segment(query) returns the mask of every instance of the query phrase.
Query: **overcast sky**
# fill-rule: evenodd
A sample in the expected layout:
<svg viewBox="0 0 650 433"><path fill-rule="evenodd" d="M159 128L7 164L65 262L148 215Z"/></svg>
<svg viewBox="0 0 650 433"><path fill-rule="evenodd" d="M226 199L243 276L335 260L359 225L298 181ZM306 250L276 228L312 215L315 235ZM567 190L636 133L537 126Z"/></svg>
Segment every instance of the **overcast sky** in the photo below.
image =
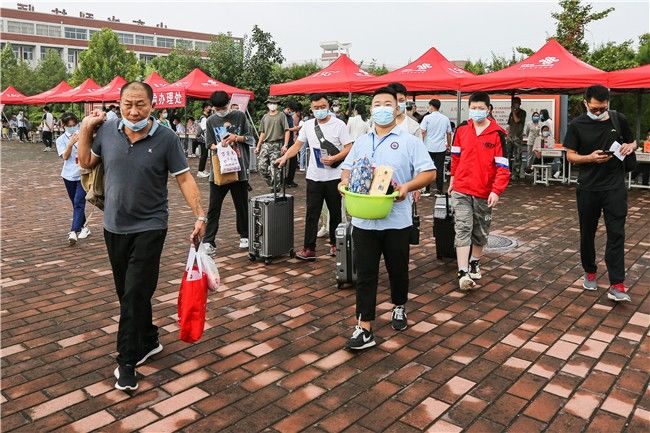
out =
<svg viewBox="0 0 650 433"><path fill-rule="evenodd" d="M162 21L170 28L211 33L231 31L235 36L244 36L256 24L273 35L288 62L318 58L321 53L319 42L335 40L351 43L350 56L356 60L376 61L394 68L403 66L433 46L450 60L491 59L491 52L509 57L514 46L525 46L537 50L554 31L555 25L550 13L559 10L558 2L509 1L497 2L485 1L463 2L333 2L302 1L272 2L238 2L147 1L73 1L25 0L21 3L32 3L38 12L48 12L54 7L65 8L70 15L78 15L79 11L94 13L96 18L103 19L113 15L124 23L138 18L152 25ZM650 8L648 0L633 1L592 1L595 12L612 6L616 9L607 18L587 26L586 39L591 46L611 41L620 42L632 38L636 45L639 35L649 32ZM13 3L4 2L5 7L16 7Z"/></svg>

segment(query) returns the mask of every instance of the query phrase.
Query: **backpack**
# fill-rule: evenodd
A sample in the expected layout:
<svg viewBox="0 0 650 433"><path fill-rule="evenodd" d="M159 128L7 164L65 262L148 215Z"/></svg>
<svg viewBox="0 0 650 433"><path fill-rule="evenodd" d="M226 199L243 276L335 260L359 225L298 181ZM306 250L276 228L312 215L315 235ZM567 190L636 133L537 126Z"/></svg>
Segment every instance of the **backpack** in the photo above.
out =
<svg viewBox="0 0 650 433"><path fill-rule="evenodd" d="M81 169L81 179L80 179L82 187L86 193L86 201L95 206L101 210L104 210L104 172L101 160L96 166L91 169Z"/></svg>

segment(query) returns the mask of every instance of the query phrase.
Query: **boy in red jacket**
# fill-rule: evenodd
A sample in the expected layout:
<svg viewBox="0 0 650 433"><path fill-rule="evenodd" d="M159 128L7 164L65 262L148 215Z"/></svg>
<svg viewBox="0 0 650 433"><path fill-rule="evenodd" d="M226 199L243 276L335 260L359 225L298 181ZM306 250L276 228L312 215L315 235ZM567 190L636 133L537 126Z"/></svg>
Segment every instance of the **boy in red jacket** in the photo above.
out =
<svg viewBox="0 0 650 433"><path fill-rule="evenodd" d="M461 290L469 290L475 286L475 280L482 278L479 263L483 248L487 243L491 219L491 212L509 182L510 174L506 149L506 133L494 119L488 118L490 101L489 95L484 92L476 92L469 97L469 120L460 124L455 135L451 151L452 155L451 172L449 191L455 214L455 244L457 251L459 286Z"/></svg>

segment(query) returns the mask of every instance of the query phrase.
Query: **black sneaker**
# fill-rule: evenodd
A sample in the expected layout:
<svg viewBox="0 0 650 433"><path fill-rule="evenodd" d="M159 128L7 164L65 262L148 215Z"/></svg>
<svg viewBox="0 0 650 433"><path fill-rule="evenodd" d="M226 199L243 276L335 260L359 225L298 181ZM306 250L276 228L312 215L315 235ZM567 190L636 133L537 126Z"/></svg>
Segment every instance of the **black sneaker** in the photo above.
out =
<svg viewBox="0 0 650 433"><path fill-rule="evenodd" d="M482 277L480 269L480 264L478 259L474 260L470 260L469 265L469 275L471 279L476 280L481 278Z"/></svg>
<svg viewBox="0 0 650 433"><path fill-rule="evenodd" d="M405 311L405 307L402 305L400 306L394 306L392 313L392 325L391 325L394 330L401 331L407 329L407 316Z"/></svg>
<svg viewBox="0 0 650 433"><path fill-rule="evenodd" d="M353 350L360 350L368 348L377 345L372 330L368 331L358 325L356 325L352 336L346 345L347 348Z"/></svg>
<svg viewBox="0 0 650 433"><path fill-rule="evenodd" d="M150 357L156 354L161 352L163 349L162 345L157 339L156 342L152 345L150 349L145 349L146 351L144 355L142 357L136 364L136 366L139 366L143 364Z"/></svg>
<svg viewBox="0 0 650 433"><path fill-rule="evenodd" d="M123 366L121 365L117 367L114 371L114 375L118 381L115 384L115 388L123 391L127 391L136 390L138 387L137 377L135 367L127 364Z"/></svg>

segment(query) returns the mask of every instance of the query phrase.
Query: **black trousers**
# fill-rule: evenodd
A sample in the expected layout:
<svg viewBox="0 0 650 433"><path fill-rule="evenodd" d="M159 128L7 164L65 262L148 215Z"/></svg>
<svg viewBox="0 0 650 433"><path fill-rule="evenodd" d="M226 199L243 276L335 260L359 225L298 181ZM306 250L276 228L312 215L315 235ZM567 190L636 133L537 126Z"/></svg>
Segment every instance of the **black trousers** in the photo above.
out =
<svg viewBox="0 0 650 433"><path fill-rule="evenodd" d="M201 146L201 152L198 169L199 172L204 171L207 163L207 159L210 152L206 147L205 143L199 143L199 146Z"/></svg>
<svg viewBox="0 0 650 433"><path fill-rule="evenodd" d="M285 182L288 184L294 183L295 175L298 165L298 160L297 156L292 157L294 158L289 159L287 173L285 178Z"/></svg>
<svg viewBox="0 0 650 433"><path fill-rule="evenodd" d="M375 319L376 302L380 259L383 254L389 278L392 304L397 305L404 305L408 299L409 279L408 275L409 253L409 236L411 228L381 230L366 230L354 227L352 232L357 270L356 299L356 318L360 316L362 321L370 321Z"/></svg>
<svg viewBox="0 0 650 433"><path fill-rule="evenodd" d="M28 135L27 128L25 127L19 127L18 130L19 140L24 141L24 140L28 140Z"/></svg>
<svg viewBox="0 0 650 433"><path fill-rule="evenodd" d="M444 170L445 158L446 152L429 152L430 157L433 161L436 168L436 187L438 193L442 193L444 185ZM430 185L427 185L425 191L430 193Z"/></svg>
<svg viewBox="0 0 650 433"><path fill-rule="evenodd" d="M330 214L329 228L330 244L335 246L336 242L335 233L337 226L342 222L341 205L341 197L337 188L341 180L323 181L306 180L306 213L304 243L304 247L314 250L316 246L317 235L318 231L318 223L322 209L323 201L325 201Z"/></svg>
<svg viewBox="0 0 650 433"><path fill-rule="evenodd" d="M198 141L194 140L192 140L191 145L191 152L192 154L196 154L196 149L201 145ZM203 151L203 147L201 150Z"/></svg>
<svg viewBox="0 0 650 433"><path fill-rule="evenodd" d="M209 208L207 218L208 219L204 241L209 243L214 246L215 244L215 238L219 228L219 222L223 201L230 190L235 209L236 224L237 230L241 238L248 238L248 181L239 181L225 185L217 185L210 181L210 195Z"/></svg>
<svg viewBox="0 0 650 433"><path fill-rule="evenodd" d="M52 148L53 139L53 135L51 131L42 131L42 140L46 147L51 148Z"/></svg>
<svg viewBox="0 0 650 433"><path fill-rule="evenodd" d="M627 213L627 190L622 188L605 191L593 191L577 190L577 204L580 227L580 244L581 260L583 268L587 273L597 273L595 243L595 237L601 213L604 215L607 237L605 253L605 261L609 276L610 284L624 283L625 275L624 253L625 231L625 224Z"/></svg>
<svg viewBox="0 0 650 433"><path fill-rule="evenodd" d="M152 322L152 314L151 299L156 288L159 272L161 255L167 231L163 229L123 235L114 233L104 230L104 237L113 273L116 290L120 305L120 317L117 338L117 362L121 365L135 365L146 349L151 347L158 340L158 329Z"/></svg>

